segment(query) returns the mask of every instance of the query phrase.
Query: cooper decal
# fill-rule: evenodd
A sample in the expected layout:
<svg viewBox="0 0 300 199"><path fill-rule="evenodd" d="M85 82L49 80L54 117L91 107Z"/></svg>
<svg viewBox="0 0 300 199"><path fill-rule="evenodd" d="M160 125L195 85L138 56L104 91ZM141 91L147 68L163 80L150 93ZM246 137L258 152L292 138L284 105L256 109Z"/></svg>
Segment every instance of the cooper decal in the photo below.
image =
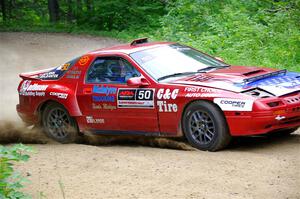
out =
<svg viewBox="0 0 300 199"><path fill-rule="evenodd" d="M117 104L118 102L118 108L154 108L154 89L124 89L120 88L118 92L118 99Z"/></svg>
<svg viewBox="0 0 300 199"><path fill-rule="evenodd" d="M214 103L218 104L223 111L252 111L253 105L253 100L245 100L239 99L221 98L215 98L214 101Z"/></svg>
<svg viewBox="0 0 300 199"><path fill-rule="evenodd" d="M50 96L56 96L58 98L63 99L67 99L68 95L67 93L52 92L51 92L50 91Z"/></svg>

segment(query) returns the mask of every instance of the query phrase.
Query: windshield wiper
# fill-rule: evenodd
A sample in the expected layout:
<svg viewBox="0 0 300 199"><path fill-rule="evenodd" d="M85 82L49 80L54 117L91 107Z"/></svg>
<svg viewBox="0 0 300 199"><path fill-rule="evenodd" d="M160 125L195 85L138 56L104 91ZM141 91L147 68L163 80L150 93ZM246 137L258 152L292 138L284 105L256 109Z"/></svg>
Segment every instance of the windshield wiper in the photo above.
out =
<svg viewBox="0 0 300 199"><path fill-rule="evenodd" d="M214 69L219 69L229 67L229 65L224 65L222 66L211 66L197 70L197 72L202 73L200 72L204 72Z"/></svg>
<svg viewBox="0 0 300 199"><path fill-rule="evenodd" d="M159 81L169 78L180 76L189 75L197 73L200 73L198 72L184 72L180 73L174 73L169 75L163 76L157 79Z"/></svg>

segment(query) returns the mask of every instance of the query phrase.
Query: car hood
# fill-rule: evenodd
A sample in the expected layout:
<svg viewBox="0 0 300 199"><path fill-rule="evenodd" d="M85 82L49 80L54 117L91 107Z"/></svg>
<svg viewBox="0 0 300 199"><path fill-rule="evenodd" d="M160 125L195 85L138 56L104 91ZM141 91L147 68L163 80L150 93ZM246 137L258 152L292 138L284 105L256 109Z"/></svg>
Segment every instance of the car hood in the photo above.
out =
<svg viewBox="0 0 300 199"><path fill-rule="evenodd" d="M181 84L199 86L204 86L216 88L230 91L235 92L241 92L249 90L254 88L258 88L268 92L276 96L280 96L295 92L300 90L300 73L290 72L283 70L279 70L275 69L254 67L236 66L229 66L231 67L216 70L211 72L204 73L175 80L169 83L176 84Z"/></svg>

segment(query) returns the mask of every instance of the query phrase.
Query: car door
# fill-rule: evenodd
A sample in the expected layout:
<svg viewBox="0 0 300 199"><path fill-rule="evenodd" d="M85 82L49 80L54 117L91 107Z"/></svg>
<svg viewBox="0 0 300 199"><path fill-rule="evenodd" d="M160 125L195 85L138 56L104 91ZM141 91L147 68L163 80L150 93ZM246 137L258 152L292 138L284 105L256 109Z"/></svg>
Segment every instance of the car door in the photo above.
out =
<svg viewBox="0 0 300 199"><path fill-rule="evenodd" d="M147 133L159 132L158 125L157 111L154 103L155 89L150 86L143 88L138 88L126 85L127 80L133 77L138 77L142 75L133 65L124 58L117 56L107 56L105 57L97 57L90 65L86 72L85 79L79 87L78 90L78 101L81 109L86 118L86 123L90 129L105 133L109 131L112 132L140 134Z"/></svg>

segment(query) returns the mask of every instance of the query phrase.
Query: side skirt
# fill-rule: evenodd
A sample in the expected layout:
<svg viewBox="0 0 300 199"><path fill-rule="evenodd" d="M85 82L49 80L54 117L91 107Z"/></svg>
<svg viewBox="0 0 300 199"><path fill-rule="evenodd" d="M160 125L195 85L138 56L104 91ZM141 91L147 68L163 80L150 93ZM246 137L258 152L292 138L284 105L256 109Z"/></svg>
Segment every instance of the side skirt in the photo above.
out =
<svg viewBox="0 0 300 199"><path fill-rule="evenodd" d="M109 130L89 130L89 132L90 132L97 135L124 135L139 136L143 136L156 137L165 136L165 134L158 132L151 132L135 131L125 131L113 130L115 131Z"/></svg>

